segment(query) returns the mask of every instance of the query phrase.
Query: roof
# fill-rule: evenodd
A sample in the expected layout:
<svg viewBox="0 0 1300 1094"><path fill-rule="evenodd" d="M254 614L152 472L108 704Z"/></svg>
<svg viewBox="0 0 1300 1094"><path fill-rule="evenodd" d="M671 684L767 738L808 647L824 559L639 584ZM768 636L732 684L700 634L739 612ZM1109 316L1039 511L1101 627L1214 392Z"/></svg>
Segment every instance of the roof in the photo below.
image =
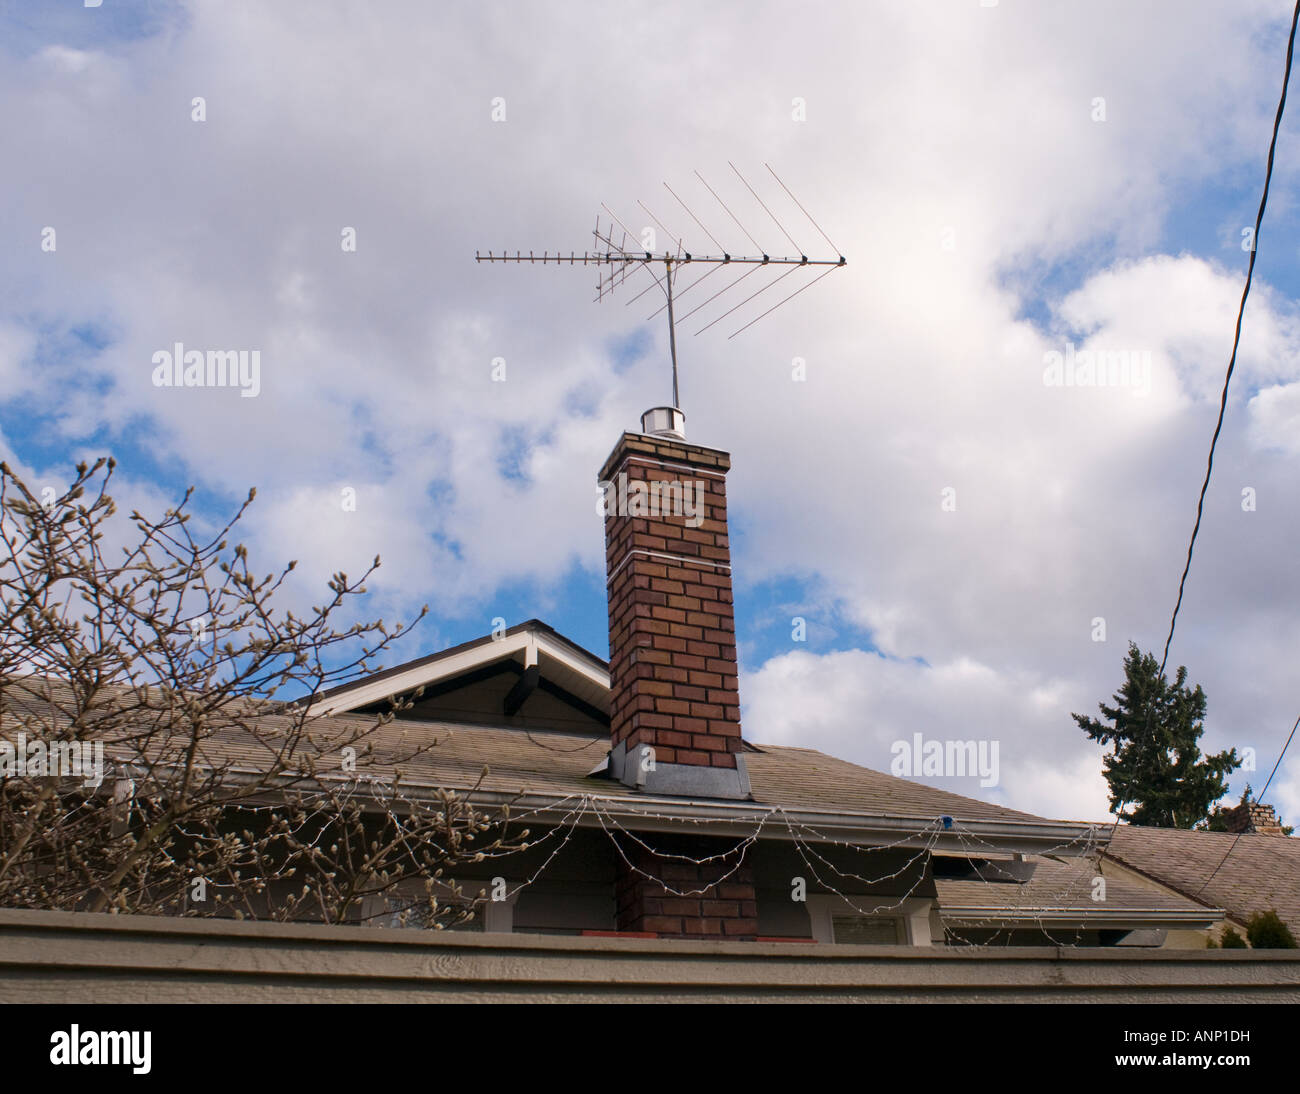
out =
<svg viewBox="0 0 1300 1094"><path fill-rule="evenodd" d="M1028 860L1033 867L1032 876L1023 883L1014 881L995 859L974 870L971 876L955 879L938 876L934 879L944 925L970 928L1024 926L1117 929L1158 925L1186 929L1206 929L1223 918L1223 912L1170 891L1119 876L1105 875L1104 900L1094 899L1094 881L1098 873L1096 863L1086 858L1061 859L1045 857Z"/></svg>
<svg viewBox="0 0 1300 1094"><path fill-rule="evenodd" d="M373 748L374 765L366 770L376 777L392 777L400 767L407 792L418 795L444 789L474 791L481 803L513 802L513 816L530 815L539 823L560 821L580 811L579 823L592 826L613 823L646 831L679 831L684 821L700 834L752 835L758 829L770 838L850 841L973 851L1081 853L1093 844L1093 826L1049 820L875 771L808 749L783 746L750 746L745 756L753 790L752 801L698 800L648 795L594 773L609 752L608 733L557 731L397 718L377 727L374 716L342 714L308 719L311 747L327 759L338 744L364 734ZM268 758L298 723L297 713L281 708L252 716L253 730L235 724L215 731L202 745L204 759L253 775L265 770ZM64 711L74 709L70 690L51 682L52 699ZM413 759L403 758L413 745L436 741L436 746ZM352 779L327 762L318 766L342 782ZM13 688L4 690L9 713L20 704Z"/></svg>
<svg viewBox="0 0 1300 1094"><path fill-rule="evenodd" d="M1127 825L1118 826L1105 855L1189 897L1224 908L1228 916L1242 925L1256 913L1274 908L1295 934L1300 935L1300 839L1277 835L1221 833Z"/></svg>

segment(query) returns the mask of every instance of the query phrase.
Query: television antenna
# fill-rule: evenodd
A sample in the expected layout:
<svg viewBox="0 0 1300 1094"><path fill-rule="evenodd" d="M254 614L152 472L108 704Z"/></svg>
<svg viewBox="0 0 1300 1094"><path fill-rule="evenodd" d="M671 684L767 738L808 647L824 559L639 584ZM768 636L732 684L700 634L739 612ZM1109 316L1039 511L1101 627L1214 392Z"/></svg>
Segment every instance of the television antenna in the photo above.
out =
<svg viewBox="0 0 1300 1094"><path fill-rule="evenodd" d="M665 303L648 317L650 321L667 310L672 371L672 407L680 412L676 332L677 324L704 311L701 321L709 316L706 310L750 277L767 268L786 268L694 332L696 337L740 310L800 269L826 268L727 336L732 339L848 261L770 166L764 165L777 184L834 252L835 258L810 258L737 168L728 163L750 194L798 253L798 257L772 255L745 226L697 170L697 178L759 253L746 255L731 253L665 181L664 187L715 247L718 253L697 253L687 248L684 237L669 230L644 202L637 203L653 222L638 235L606 205L601 205L610 222L603 225L598 212L591 251L550 254L476 252L476 262L587 265L609 268L598 276L596 302L611 296L636 270L644 270L653 281L626 302L630 306L657 286L665 295ZM724 267L741 267L739 275L683 315L676 314L675 303ZM701 275L679 290L674 283L683 268L693 266L707 267ZM658 250L656 227L673 243L672 249Z"/></svg>

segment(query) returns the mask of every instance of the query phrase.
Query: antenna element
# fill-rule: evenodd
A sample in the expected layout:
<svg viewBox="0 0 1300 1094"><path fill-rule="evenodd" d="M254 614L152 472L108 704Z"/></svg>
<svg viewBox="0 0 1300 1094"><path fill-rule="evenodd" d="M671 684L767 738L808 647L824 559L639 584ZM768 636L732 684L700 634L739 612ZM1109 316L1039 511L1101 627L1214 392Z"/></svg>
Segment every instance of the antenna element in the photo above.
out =
<svg viewBox="0 0 1300 1094"><path fill-rule="evenodd" d="M727 336L733 338L848 261L771 168L765 165L773 180L838 256L834 258L775 256L768 253L697 170L695 175L760 254L756 255L732 255L689 206L665 182L663 186L721 253L700 255L686 250L683 238L675 234L642 202L638 203L658 228L668 236L675 248L656 252L654 227L645 227L639 237L606 206L601 205L611 222L603 226L599 213L593 233L595 248L581 253L534 254L476 253L476 262L587 265L605 266L609 271L598 276L596 301L603 301L638 268L645 271L654 281L626 303L633 303L657 285L664 292L666 303L647 318L651 319L667 309L672 373L672 406L655 408L643 415L643 427L680 433L684 422L680 402L674 301L726 266L744 267L743 271L728 284L680 318L686 319L705 309L744 280L766 267L787 267L748 296L695 331L697 336L742 308L802 267L828 267ZM792 246L802 251L789 231L734 165L729 164L743 185ZM675 290L674 285L681 268L692 264L708 268L683 289Z"/></svg>

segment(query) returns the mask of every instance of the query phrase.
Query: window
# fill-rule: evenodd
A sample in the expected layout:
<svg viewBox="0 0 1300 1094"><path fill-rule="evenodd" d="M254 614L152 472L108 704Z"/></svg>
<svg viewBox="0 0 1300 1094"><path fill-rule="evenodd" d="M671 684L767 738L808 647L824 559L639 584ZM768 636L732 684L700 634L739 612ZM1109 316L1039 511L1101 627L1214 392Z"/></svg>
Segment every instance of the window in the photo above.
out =
<svg viewBox="0 0 1300 1094"><path fill-rule="evenodd" d="M930 898L896 898L885 895L844 897L826 894L810 894L806 900L813 939L823 943L928 946L932 944L931 914L934 903Z"/></svg>
<svg viewBox="0 0 1300 1094"><path fill-rule="evenodd" d="M905 943L906 939L902 919L893 917L834 914L832 918L832 935L835 943L859 944L896 944Z"/></svg>
<svg viewBox="0 0 1300 1094"><path fill-rule="evenodd" d="M416 899L405 899L399 896L389 898L384 902L384 911L371 920L373 925L391 928L436 929L435 918L427 898L423 896ZM470 917L449 923L444 912L442 930L483 931L483 918L481 906L473 909ZM472 905L472 901L440 900L440 911L449 903L467 905Z"/></svg>
<svg viewBox="0 0 1300 1094"><path fill-rule="evenodd" d="M498 902L490 899L490 884L477 880L456 883L458 895L448 883L435 882L433 893L440 905L455 904L471 908L473 914L454 923L443 920L442 930L512 933L515 893ZM422 880L414 879L400 883L389 892L366 897L361 917L367 925L386 928L437 929L434 915L429 906L429 894Z"/></svg>

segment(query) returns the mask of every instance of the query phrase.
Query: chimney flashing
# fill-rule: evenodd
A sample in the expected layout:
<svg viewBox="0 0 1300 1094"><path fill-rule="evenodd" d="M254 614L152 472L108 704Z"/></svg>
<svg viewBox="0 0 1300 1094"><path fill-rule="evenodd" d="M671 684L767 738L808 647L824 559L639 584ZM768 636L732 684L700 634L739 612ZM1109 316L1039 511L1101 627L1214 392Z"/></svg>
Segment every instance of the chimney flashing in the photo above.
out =
<svg viewBox="0 0 1300 1094"><path fill-rule="evenodd" d="M635 751L629 758L625 741L612 746L608 758L608 774L613 779L652 796L672 796L715 799L752 800L752 787L743 755L735 754L736 768L657 762L650 768Z"/></svg>

